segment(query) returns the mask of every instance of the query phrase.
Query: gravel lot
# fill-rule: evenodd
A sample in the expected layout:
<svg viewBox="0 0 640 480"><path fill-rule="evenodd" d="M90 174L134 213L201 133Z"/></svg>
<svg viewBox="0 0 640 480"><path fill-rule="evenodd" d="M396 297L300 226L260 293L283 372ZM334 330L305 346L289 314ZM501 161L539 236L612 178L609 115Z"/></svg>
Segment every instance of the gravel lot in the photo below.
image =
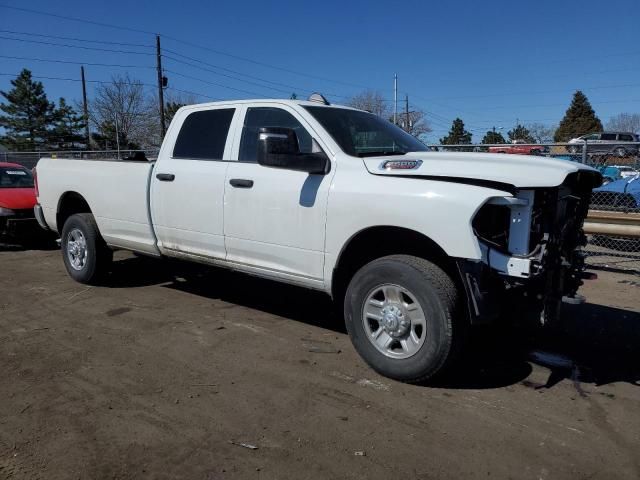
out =
<svg viewBox="0 0 640 480"><path fill-rule="evenodd" d="M117 478L260 479L398 478L635 479L640 478L640 277L604 272L582 289L590 303L567 308L562 328L536 347L552 348L570 358L570 365L548 367L531 361L528 349L503 330L478 329L463 370L444 386L407 386L376 375L355 353L328 299L323 295L223 271L154 261L119 253L107 286L89 288L68 279L58 251L0 250L0 478L87 479Z"/></svg>

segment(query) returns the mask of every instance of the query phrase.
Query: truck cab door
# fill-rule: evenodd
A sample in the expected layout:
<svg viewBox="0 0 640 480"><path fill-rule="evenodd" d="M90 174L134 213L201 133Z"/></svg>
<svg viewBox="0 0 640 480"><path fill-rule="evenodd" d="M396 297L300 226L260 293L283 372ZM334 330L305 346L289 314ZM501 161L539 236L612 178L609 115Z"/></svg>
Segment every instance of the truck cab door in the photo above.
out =
<svg viewBox="0 0 640 480"><path fill-rule="evenodd" d="M296 131L301 151L312 152L312 138L320 139L306 122L294 109L288 106L268 104L264 106L254 106L246 108L234 149L234 161L229 163L225 185L225 205L224 226L227 260L237 268L316 287L323 288L323 278L325 233L328 193L334 169L327 175L310 174L303 172L262 166L257 163L258 130L262 127L283 127L292 128Z"/></svg>
<svg viewBox="0 0 640 480"><path fill-rule="evenodd" d="M151 215L160 251L167 256L193 255L210 259L224 260L226 254L223 233L223 208L225 176L232 145L230 132L235 130L231 128L237 109L230 106L217 106L204 109L200 107L180 111L167 135L151 178Z"/></svg>

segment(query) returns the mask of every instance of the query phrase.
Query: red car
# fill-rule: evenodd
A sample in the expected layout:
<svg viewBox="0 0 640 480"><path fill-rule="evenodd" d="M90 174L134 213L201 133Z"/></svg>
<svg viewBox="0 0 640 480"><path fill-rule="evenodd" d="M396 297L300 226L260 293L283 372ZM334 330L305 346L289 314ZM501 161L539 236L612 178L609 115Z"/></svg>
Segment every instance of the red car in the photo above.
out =
<svg viewBox="0 0 640 480"><path fill-rule="evenodd" d="M0 239L9 237L23 240L27 242L41 236L34 214L34 206L36 202L36 193L33 176L29 170L17 164L7 163L0 163Z"/></svg>
<svg viewBox="0 0 640 480"><path fill-rule="evenodd" d="M495 146L489 147L488 151L491 153L503 153L510 154L533 155L542 155L546 150L544 146L540 145L527 144L524 140L515 140L510 144L506 144L503 146Z"/></svg>

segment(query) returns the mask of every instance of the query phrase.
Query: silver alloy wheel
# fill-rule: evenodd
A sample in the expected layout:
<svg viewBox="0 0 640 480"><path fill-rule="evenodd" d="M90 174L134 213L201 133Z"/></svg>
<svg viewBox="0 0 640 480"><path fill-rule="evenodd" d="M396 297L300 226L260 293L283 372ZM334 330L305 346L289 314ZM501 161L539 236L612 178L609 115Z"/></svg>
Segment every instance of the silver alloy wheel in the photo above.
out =
<svg viewBox="0 0 640 480"><path fill-rule="evenodd" d="M362 313L363 326L368 339L378 350L386 356L397 359L406 359L417 353L424 343L426 336L426 320L423 309L414 295L405 288L392 284L383 284L372 289L366 297Z"/></svg>
<svg viewBox="0 0 640 480"><path fill-rule="evenodd" d="M626 150L622 147L618 147L617 149L616 147L615 153L617 156L621 158L626 156Z"/></svg>
<svg viewBox="0 0 640 480"><path fill-rule="evenodd" d="M87 258L87 247L86 238L80 229L73 229L68 233L67 238L66 247L67 257L72 268L79 271L83 269L86 264Z"/></svg>

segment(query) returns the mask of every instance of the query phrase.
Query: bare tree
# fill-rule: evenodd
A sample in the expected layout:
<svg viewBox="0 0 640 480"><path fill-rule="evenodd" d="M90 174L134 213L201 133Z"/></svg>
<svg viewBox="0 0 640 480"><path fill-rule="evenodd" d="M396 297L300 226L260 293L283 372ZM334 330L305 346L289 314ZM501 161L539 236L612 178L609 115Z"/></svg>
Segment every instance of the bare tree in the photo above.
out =
<svg viewBox="0 0 640 480"><path fill-rule="evenodd" d="M640 114L621 113L615 116L611 117L607 123L607 129L612 130L627 132L640 133Z"/></svg>
<svg viewBox="0 0 640 480"><path fill-rule="evenodd" d="M367 90L352 97L346 102L348 106L368 111L383 118L388 119L391 113L390 107L385 100L381 92L373 90Z"/></svg>
<svg viewBox="0 0 640 480"><path fill-rule="evenodd" d="M155 125L157 117L157 107L152 103L152 99L145 95L144 86L139 80L132 79L127 75L113 77L111 83L100 85L95 92L90 113L90 120L100 135L106 138L114 137L111 146L115 141L114 133L117 128L121 148L135 148L157 146L160 142L158 129Z"/></svg>
<svg viewBox="0 0 640 480"><path fill-rule="evenodd" d="M531 123L526 126L527 130L536 143L549 143L553 142L554 133L557 128L556 126L550 126L540 123Z"/></svg>
<svg viewBox="0 0 640 480"><path fill-rule="evenodd" d="M416 109L409 112L409 126L406 125L406 113L398 114L398 120L399 126L415 137L420 139L427 133L431 132L432 130L425 117L425 114L422 110Z"/></svg>

